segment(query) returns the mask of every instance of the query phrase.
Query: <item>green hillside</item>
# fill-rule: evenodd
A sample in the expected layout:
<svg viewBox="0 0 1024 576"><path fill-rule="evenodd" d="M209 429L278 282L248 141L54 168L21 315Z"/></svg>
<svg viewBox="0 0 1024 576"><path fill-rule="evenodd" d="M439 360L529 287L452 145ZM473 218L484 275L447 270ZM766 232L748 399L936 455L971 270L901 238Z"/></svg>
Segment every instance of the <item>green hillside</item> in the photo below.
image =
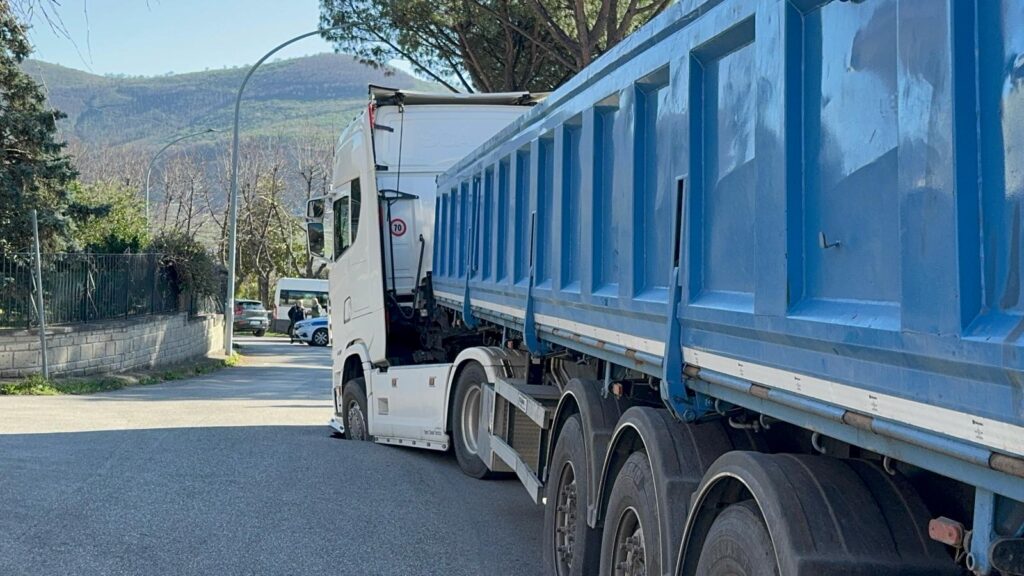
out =
<svg viewBox="0 0 1024 576"><path fill-rule="evenodd" d="M157 146L177 135L209 127L227 130L231 127L235 94L247 68L238 68L154 77L120 77L102 76L30 59L23 68L42 83L52 104L69 116L61 125L66 137L92 144L115 146L130 144ZM314 130L334 136L366 101L368 83L430 91L434 86L397 71L392 75L364 66L348 55L321 54L313 56L267 63L250 80L242 107L242 126L244 135L294 136ZM210 140L227 138L227 134L211 135Z"/></svg>

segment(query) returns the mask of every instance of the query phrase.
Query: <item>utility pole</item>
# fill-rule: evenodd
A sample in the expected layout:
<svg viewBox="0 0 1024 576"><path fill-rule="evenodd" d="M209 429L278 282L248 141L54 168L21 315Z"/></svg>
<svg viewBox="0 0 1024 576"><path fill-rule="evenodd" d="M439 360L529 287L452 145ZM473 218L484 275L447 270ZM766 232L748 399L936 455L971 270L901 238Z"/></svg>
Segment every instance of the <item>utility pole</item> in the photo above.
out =
<svg viewBox="0 0 1024 576"><path fill-rule="evenodd" d="M32 219L34 242L34 276L36 291L36 304L39 327L40 348L43 377L49 379L49 370L47 354L45 316L43 290L41 267L41 252L37 210L32 209Z"/></svg>

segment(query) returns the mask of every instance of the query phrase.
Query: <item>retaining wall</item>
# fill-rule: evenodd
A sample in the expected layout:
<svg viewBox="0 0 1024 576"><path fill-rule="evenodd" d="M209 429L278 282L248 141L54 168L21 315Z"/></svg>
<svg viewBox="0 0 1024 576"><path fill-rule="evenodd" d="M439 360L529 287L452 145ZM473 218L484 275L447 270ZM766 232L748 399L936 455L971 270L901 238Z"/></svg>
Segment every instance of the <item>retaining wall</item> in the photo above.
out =
<svg viewBox="0 0 1024 576"><path fill-rule="evenodd" d="M192 317L186 313L150 316L127 320L77 326L71 328L55 327L52 332L48 329L47 352L51 376L75 376L102 373L122 372L184 362L206 356L223 348L224 323L222 314ZM18 378L41 372L40 342L37 332L20 331L0 334L0 378Z"/></svg>

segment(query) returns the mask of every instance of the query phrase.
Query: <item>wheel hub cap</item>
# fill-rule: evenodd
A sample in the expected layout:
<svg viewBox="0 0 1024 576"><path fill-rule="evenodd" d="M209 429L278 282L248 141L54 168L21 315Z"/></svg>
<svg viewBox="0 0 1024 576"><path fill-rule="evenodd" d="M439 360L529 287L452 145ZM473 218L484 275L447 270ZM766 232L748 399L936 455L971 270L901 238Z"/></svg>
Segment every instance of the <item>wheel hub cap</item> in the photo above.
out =
<svg viewBox="0 0 1024 576"><path fill-rule="evenodd" d="M568 574L573 565L575 548L574 544L577 518L577 487L574 470L571 463L567 463L563 469L559 482L555 516L555 548L559 574Z"/></svg>
<svg viewBox="0 0 1024 576"><path fill-rule="evenodd" d="M463 442L468 452L472 454L477 454L480 413L480 386L474 386L469 389L464 397L462 415L462 432Z"/></svg>
<svg viewBox="0 0 1024 576"><path fill-rule="evenodd" d="M361 440L366 437L366 431L365 422L362 411L358 403L353 401L348 408L349 434L352 439Z"/></svg>
<svg viewBox="0 0 1024 576"><path fill-rule="evenodd" d="M625 511L620 519L616 535L615 555L614 564L616 575L627 576L646 576L646 568L643 530L635 510L630 508Z"/></svg>

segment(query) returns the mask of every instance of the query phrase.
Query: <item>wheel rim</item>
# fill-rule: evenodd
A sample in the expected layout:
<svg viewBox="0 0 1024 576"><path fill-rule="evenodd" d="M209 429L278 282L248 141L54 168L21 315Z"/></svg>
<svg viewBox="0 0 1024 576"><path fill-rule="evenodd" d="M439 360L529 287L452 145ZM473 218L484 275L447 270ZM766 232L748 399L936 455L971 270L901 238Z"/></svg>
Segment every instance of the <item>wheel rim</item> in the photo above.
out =
<svg viewBox="0 0 1024 576"><path fill-rule="evenodd" d="M559 477L555 516L555 530L554 541L557 573L561 575L569 573L573 565L575 548L574 544L577 518L577 486L574 468L571 462L566 462Z"/></svg>
<svg viewBox="0 0 1024 576"><path fill-rule="evenodd" d="M315 343L319 345L325 345L327 341L327 333L319 331L315 333L313 338Z"/></svg>
<svg viewBox="0 0 1024 576"><path fill-rule="evenodd" d="M636 511L633 507L628 507L620 517L616 530L613 554L613 561L614 573L618 576L646 576L646 565L643 528Z"/></svg>
<svg viewBox="0 0 1024 576"><path fill-rule="evenodd" d="M362 410L357 401L353 400L349 403L347 412L348 414L349 433L351 438L357 440L362 440L366 438L366 430L365 421Z"/></svg>
<svg viewBox="0 0 1024 576"><path fill-rule="evenodd" d="M480 389L479 385L473 385L467 392L463 400L462 411L462 434L463 443L468 452L472 454L477 454L478 439L480 412Z"/></svg>

